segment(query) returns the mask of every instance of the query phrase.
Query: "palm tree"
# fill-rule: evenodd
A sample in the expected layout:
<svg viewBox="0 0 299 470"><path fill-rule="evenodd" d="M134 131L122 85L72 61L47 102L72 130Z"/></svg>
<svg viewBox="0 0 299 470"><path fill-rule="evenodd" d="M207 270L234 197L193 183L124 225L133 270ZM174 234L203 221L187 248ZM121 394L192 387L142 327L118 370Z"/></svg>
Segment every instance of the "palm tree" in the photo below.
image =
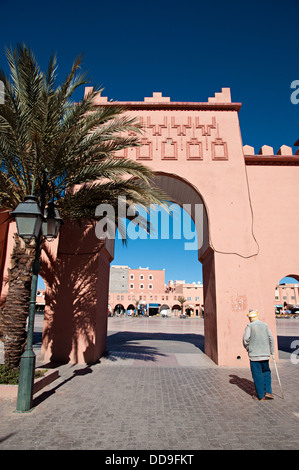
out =
<svg viewBox="0 0 299 470"><path fill-rule="evenodd" d="M179 296L178 299L179 304L180 302L181 308L181 314L184 315L184 309L183 311L184 305L185 301L186 303L186 298L183 296Z"/></svg>
<svg viewBox="0 0 299 470"><path fill-rule="evenodd" d="M0 209L8 215L26 195L36 195L43 211L51 202L56 204L63 219L95 221L95 208L102 203L109 203L117 208L118 196L125 196L127 205L133 204L145 207L153 203L164 203L165 197L152 182L153 173L150 169L132 160L119 157L119 153L126 148L140 145L141 128L138 122L125 113L125 108L115 105L98 107L94 105L94 99L99 90L92 90L80 103L73 103L71 99L78 87L87 83L87 76L80 72L82 58L75 60L70 72L62 84L57 84L57 63L55 55L51 57L46 74L41 71L31 50L24 45L18 45L15 50L5 50L10 71L9 77L0 69L0 80L4 83L5 95L4 104L0 104ZM6 364L17 368L25 343L25 331L30 293L31 268L34 257L34 243L26 244L15 235L15 244L9 276L9 286L5 304L0 317L0 327L4 334ZM148 228L144 220L144 228Z"/></svg>

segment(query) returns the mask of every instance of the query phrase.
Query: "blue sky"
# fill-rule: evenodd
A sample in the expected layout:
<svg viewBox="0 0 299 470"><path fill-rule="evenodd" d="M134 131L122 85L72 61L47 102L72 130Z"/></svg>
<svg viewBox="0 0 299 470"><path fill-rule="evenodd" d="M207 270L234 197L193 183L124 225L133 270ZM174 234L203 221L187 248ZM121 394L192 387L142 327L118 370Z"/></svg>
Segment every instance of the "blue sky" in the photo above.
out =
<svg viewBox="0 0 299 470"><path fill-rule="evenodd" d="M275 152L284 144L291 146L295 152L294 142L299 138L298 117L299 106L291 103L291 82L299 79L298 0L238 0L214 1L187 0L183 2L164 0L145 2L116 0L112 2L91 0L85 3L77 0L43 2L34 0L20 1L0 0L0 65L6 70L4 46L13 46L22 41L32 48L42 68L46 68L51 52L57 53L59 68L59 78L63 79L70 68L75 56L84 54L83 67L89 74L92 85L105 87L104 94L115 100L142 100L146 96L151 96L153 91L160 91L174 101L206 101L223 87L230 87L233 101L243 103L239 115L243 144L253 145L257 152L263 144L273 146ZM201 280L201 265L197 262L195 252L185 252L182 247L183 241L152 240L130 242L126 249L117 243L115 264L127 264L132 267L147 266L154 269L166 268L166 279L185 279L190 282ZM84 93L81 89L76 98L80 99Z"/></svg>

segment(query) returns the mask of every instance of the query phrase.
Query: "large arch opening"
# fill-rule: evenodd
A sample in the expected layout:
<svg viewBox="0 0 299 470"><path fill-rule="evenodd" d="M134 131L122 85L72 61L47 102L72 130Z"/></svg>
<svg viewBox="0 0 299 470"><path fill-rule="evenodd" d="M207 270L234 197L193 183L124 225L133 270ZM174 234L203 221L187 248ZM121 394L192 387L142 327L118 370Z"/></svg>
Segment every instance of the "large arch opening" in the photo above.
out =
<svg viewBox="0 0 299 470"><path fill-rule="evenodd" d="M110 349L109 342L111 338L109 331L109 322L117 304L123 305L117 317L120 323L127 315L120 315L130 303L135 306L135 313L142 309L139 320L149 321L156 315L148 315L150 307L159 307L163 304L172 305L167 298L167 291L161 301L156 299L152 288L153 280L148 278L145 270L143 278L126 279L130 283L148 288L148 297L144 299L145 293L121 292L114 303L109 296L109 276L112 260L117 261L117 246L114 239L99 239L96 234L95 226L87 225L82 237L82 228L72 223L63 225L56 258L52 260L51 252L45 254L44 266L48 269L46 279L52 279L52 290L49 304L46 308L42 350L45 360L91 363L97 360ZM181 178L174 175L161 173L156 176L156 182L169 196L171 200L187 212L194 225L193 239L174 240L187 245L183 250L185 263L192 257L196 262L200 273L202 262L203 297L198 304L204 305L204 321L201 316L201 329L198 322L193 324L198 318L183 317L186 322L181 332L175 334L176 340L187 342L203 352L217 364L222 365L218 360L220 355L218 330L223 327L217 323L215 269L214 251L209 247L209 227L206 208L203 200L196 188ZM161 334L160 330L152 329L153 323L146 332L146 335ZM174 337L169 332L163 337L169 340ZM122 274L119 280L122 288L125 279ZM222 363L226 364L226 351L220 353L225 357ZM135 240L129 240L129 245L135 247ZM171 250L171 258L175 260L175 250ZM132 330L134 318L130 317L130 327ZM151 255L152 262L154 249L147 250ZM163 319L166 327L171 319ZM158 240L148 239L150 245ZM173 304L181 304L178 297ZM225 338L223 349L228 346ZM124 264L128 265L130 261L128 257ZM230 353L239 356L239 351ZM197 245L193 244L196 237ZM122 341L126 337L121 335Z"/></svg>
<svg viewBox="0 0 299 470"><path fill-rule="evenodd" d="M139 287L145 287L148 278L142 274L142 280L137 279L136 273L129 275L128 284L128 295L133 298L142 300L149 318L158 317L168 318L162 327L168 328L170 324L170 319L177 319L176 336L181 341L192 339L192 342L216 362L217 352L215 309L216 305L215 296L215 284L213 264L213 252L209 246L208 218L204 201L198 190L186 181L174 174L158 173L155 178L155 184L169 195L171 202L182 209L181 215L185 212L193 223L194 239L190 238L190 226L186 227L181 219L180 224L173 229L171 234L181 238L183 242L181 248L183 255L182 259L186 260L192 257L198 266L198 278L188 279L194 297L190 293L186 294L186 301L188 328L185 319L187 315L181 315L182 307L179 300L180 295L179 291L173 298L170 297L173 286L167 285L163 298L157 298L156 292L142 292ZM156 248L157 234L152 237L143 235L143 239L137 243L144 243L143 253L147 252L149 256L145 266L155 270L156 266L151 264L154 258L153 252ZM116 243L115 248L113 265L136 268L141 266L138 261L136 266L130 255L119 257L118 252L121 243ZM161 253L161 257L165 265L157 267L167 270L167 261L177 258L177 253L174 249L167 260L166 253ZM122 252L134 250L136 239L128 240L129 249L123 247ZM199 284L204 292L201 296L194 294ZM204 319L201 313L204 309L211 313ZM127 328L134 328L132 323L128 323ZM127 342L134 341L134 334ZM183 279L179 274L175 280ZM183 266L177 260L178 267ZM162 233L159 227L158 234ZM199 279L205 282L198 283ZM153 326L153 320L150 325ZM167 241L171 244L171 240Z"/></svg>
<svg viewBox="0 0 299 470"><path fill-rule="evenodd" d="M274 300L273 309L275 313L277 329L277 337L279 356L280 359L291 359L293 353L298 349L299 337L294 334L294 331L296 331L297 323L299 319L299 274L288 274L277 282L274 292Z"/></svg>
<svg viewBox="0 0 299 470"><path fill-rule="evenodd" d="M293 274L288 274L279 280L275 288L274 308L275 310L276 318L280 318L299 317L299 275Z"/></svg>
<svg viewBox="0 0 299 470"><path fill-rule="evenodd" d="M49 287L42 273L38 275L37 291L36 294L34 329L33 342L34 348L38 350L40 349L42 342L42 335L44 323L44 318L45 310L47 302L47 287L49 291ZM28 322L29 318L27 316L26 325L26 334L28 330Z"/></svg>

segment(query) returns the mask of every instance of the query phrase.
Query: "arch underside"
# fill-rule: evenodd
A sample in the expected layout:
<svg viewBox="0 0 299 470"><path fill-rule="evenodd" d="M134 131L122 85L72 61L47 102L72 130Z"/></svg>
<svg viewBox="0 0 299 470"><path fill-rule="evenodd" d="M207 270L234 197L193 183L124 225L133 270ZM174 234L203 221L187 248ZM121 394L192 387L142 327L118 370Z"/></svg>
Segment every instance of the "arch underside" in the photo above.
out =
<svg viewBox="0 0 299 470"><path fill-rule="evenodd" d="M197 232L198 248L198 259L200 260L209 247L209 237L208 220L206 208L203 199L197 190L189 183L183 179L175 175L162 172L157 172L154 181L157 187L159 188L170 197L171 201L184 208L193 220L195 224Z"/></svg>

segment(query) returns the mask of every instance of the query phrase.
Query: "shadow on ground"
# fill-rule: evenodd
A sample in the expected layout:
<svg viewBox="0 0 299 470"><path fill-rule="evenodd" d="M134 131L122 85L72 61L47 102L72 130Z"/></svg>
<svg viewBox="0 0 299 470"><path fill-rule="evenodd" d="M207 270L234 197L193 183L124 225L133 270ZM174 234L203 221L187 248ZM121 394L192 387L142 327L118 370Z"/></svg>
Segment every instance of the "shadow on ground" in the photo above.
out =
<svg viewBox="0 0 299 470"><path fill-rule="evenodd" d="M185 334L137 332L124 331L109 335L107 339L107 357L113 359L113 355L109 355L110 351L116 351L122 353L128 358L133 357L136 355L142 355L143 360L155 360L155 357L160 356L165 356L166 354L173 353L185 352L189 353L204 352L204 336L197 334Z"/></svg>
<svg viewBox="0 0 299 470"><path fill-rule="evenodd" d="M298 349L299 345L299 337L297 336L279 336L277 337L278 343L278 347L279 351L283 353L288 353L286 354L280 354L281 359L282 358L293 353Z"/></svg>
<svg viewBox="0 0 299 470"><path fill-rule="evenodd" d="M85 366L83 367L79 367L79 369L75 369L72 374L67 378L59 383L59 384L48 390L43 392L39 395L33 398L33 407L37 406L48 398L52 395L56 393L57 390L68 382L74 379L79 376L83 376L92 373L92 368L89 366ZM45 367L51 368L55 368L58 364L50 363L45 365Z"/></svg>
<svg viewBox="0 0 299 470"><path fill-rule="evenodd" d="M228 376L231 378L229 381L231 384L235 385L247 394L252 396L255 392L255 386L253 381L246 378L243 378L233 374L232 374Z"/></svg>
<svg viewBox="0 0 299 470"><path fill-rule="evenodd" d="M148 355L154 354L158 354L157 348L143 344L139 344L139 342L153 341L165 341L164 347L159 344L159 348L164 352L168 352L167 342L189 343L204 353L204 336L200 334L178 334L156 333L144 332L146 333L126 331L108 335L107 340L107 350L121 351L126 352L143 352ZM299 348L299 336L282 336L278 335L277 338L280 357L283 358L293 353ZM42 332L34 332L33 342L35 346L41 346L42 342ZM179 352L179 345L177 352Z"/></svg>

